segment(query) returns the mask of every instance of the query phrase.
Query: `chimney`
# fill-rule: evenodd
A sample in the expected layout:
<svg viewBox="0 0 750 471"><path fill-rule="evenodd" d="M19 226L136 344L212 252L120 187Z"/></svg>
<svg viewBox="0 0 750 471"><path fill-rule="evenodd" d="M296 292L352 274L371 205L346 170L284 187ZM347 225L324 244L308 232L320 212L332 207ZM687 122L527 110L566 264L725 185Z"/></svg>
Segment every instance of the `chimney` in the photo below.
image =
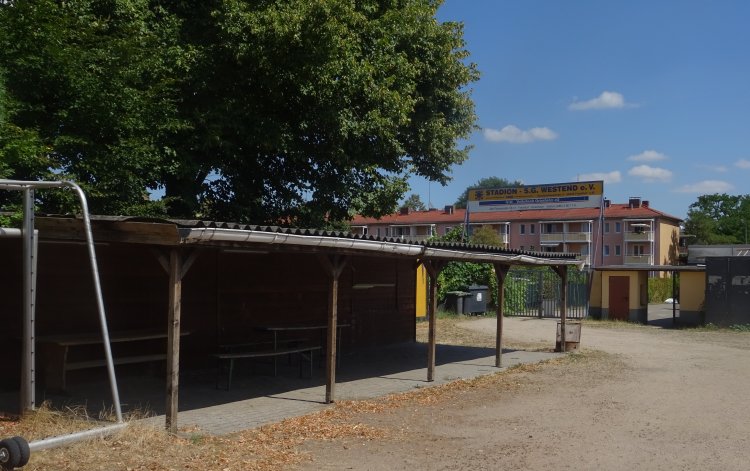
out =
<svg viewBox="0 0 750 471"><path fill-rule="evenodd" d="M446 205L444 209L444 212L447 214L453 214L454 212L454 206L452 205Z"/></svg>
<svg viewBox="0 0 750 471"><path fill-rule="evenodd" d="M400 215L408 215L410 212L410 208L407 206L405 206L400 208Z"/></svg>
<svg viewBox="0 0 750 471"><path fill-rule="evenodd" d="M642 203L642 207L647 208L649 207L649 201L647 200L643 200Z"/></svg>
<svg viewBox="0 0 750 471"><path fill-rule="evenodd" d="M604 206L605 208L609 208L611 204L611 202L610 200L605 198L604 201Z"/></svg>
<svg viewBox="0 0 750 471"><path fill-rule="evenodd" d="M630 197L629 200L629 208L631 208L631 209L640 207L641 203L640 197Z"/></svg>

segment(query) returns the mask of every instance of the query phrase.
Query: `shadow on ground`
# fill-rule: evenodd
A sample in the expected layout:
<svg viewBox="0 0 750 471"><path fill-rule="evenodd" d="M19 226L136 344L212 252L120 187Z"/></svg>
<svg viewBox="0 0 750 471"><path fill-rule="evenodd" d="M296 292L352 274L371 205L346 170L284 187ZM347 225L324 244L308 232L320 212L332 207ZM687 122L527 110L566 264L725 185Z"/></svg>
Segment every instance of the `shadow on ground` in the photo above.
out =
<svg viewBox="0 0 750 471"><path fill-rule="evenodd" d="M231 390L226 390L226 377L220 375L219 368L184 369L180 375L179 408L184 411L261 397L275 396L285 392L325 385L326 370L323 357L315 358L312 377L300 377L299 357L277 359L278 374L273 377L273 368L269 359L240 362L235 368ZM343 355L336 377L337 384L368 378L395 379L399 373L427 367L427 345L423 343L409 342L392 346L362 350ZM102 411L112 411L111 393L105 368L78 371L69 377L67 391L63 394L46 391L42 386L36 390L36 403L48 402L51 407L59 410L84 408L89 416L98 417ZM146 412L157 415L165 414L166 386L163 368L146 369L134 366L118 368L118 386L123 412ZM452 363L470 364L476 360L494 355L493 348L447 345L436 345L436 366ZM19 390L0 391L0 411L18 413ZM310 369L304 368L307 376ZM503 350L507 354L513 350Z"/></svg>

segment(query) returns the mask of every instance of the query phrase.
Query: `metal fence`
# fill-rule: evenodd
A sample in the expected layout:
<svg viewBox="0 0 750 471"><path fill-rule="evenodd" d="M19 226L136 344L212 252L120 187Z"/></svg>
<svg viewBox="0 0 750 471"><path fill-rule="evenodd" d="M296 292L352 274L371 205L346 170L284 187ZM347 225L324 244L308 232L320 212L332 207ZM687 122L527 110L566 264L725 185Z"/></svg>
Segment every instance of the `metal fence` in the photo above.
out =
<svg viewBox="0 0 750 471"><path fill-rule="evenodd" d="M509 272L505 282L505 301L504 311L507 316L530 317L560 317L561 289L561 279L551 268L537 269L513 268ZM585 318L588 314L589 300L588 293L589 289L590 273L568 268L567 318Z"/></svg>

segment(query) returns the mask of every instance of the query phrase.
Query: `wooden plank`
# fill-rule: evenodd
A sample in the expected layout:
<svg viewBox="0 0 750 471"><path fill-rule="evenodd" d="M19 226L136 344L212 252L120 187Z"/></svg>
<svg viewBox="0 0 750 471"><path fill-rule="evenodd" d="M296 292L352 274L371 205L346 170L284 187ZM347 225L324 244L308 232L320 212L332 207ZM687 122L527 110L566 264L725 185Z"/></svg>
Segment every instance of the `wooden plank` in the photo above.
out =
<svg viewBox="0 0 750 471"><path fill-rule="evenodd" d="M221 359L255 358L266 357L281 356L294 353L311 352L319 350L323 347L319 346L304 346L306 347L289 348L273 350L252 351L240 352L231 352L214 354L214 357Z"/></svg>
<svg viewBox="0 0 750 471"><path fill-rule="evenodd" d="M95 242L122 242L143 244L176 245L180 242L179 230L174 223L112 221L101 221L93 220L92 225L92 231ZM85 241L85 232L82 220L71 218L49 218L39 217L36 226L40 233L40 238L46 240L50 239L80 241Z"/></svg>
<svg viewBox="0 0 750 471"><path fill-rule="evenodd" d="M566 333L567 305L567 266L561 265L551 267L560 278L561 282L561 297L560 320L561 333L560 352L566 352Z"/></svg>
<svg viewBox="0 0 750 471"><path fill-rule="evenodd" d="M423 263L426 269L430 279L428 317L428 354L427 381L430 382L434 381L434 375L436 359L436 323L437 301L437 280L440 272L447 263L435 260L424 260Z"/></svg>
<svg viewBox="0 0 750 471"><path fill-rule="evenodd" d="M36 337L36 341L40 343L49 343L64 346L75 346L99 344L103 342L102 333L81 333L79 334L47 335ZM110 343L120 343L165 338L168 336L167 332L163 332L151 330L132 330L126 331L109 332ZM189 335L190 331L181 331L182 336Z"/></svg>
<svg viewBox="0 0 750 471"><path fill-rule="evenodd" d="M336 342L337 338L339 282L339 278L347 262L347 258L339 255L334 255L330 256L320 256L319 259L329 277L328 300L328 320L326 350L326 392L325 403L331 403L335 401L335 387L337 348Z"/></svg>
<svg viewBox="0 0 750 471"><path fill-rule="evenodd" d="M167 378L166 395L166 429L173 433L177 431L178 395L179 379L179 354L181 311L181 294L182 281L180 276L182 272L182 258L180 252L176 249L172 249L170 253L169 307L168 318Z"/></svg>
<svg viewBox="0 0 750 471"><path fill-rule="evenodd" d="M510 267L509 265L501 264L495 264L494 266L498 289L497 302L496 343L495 366L499 368L502 367L502 350L504 310L504 282Z"/></svg>
<svg viewBox="0 0 750 471"><path fill-rule="evenodd" d="M164 360L167 358L167 354L153 354L149 355L144 355L121 357L113 357L113 363L118 365L123 364L130 364L145 363ZM95 360L90 360L66 363L65 368L67 370L77 370L97 367L106 366L106 360L102 359Z"/></svg>

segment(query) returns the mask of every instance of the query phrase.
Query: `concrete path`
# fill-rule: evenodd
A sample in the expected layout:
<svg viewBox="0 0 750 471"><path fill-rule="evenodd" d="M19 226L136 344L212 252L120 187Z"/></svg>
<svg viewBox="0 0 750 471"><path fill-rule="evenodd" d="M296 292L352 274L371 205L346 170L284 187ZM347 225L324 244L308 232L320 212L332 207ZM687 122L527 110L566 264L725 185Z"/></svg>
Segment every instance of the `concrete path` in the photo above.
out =
<svg viewBox="0 0 750 471"><path fill-rule="evenodd" d="M180 389L179 428L195 426L204 433L220 435L252 428L320 410L325 407L325 367L317 368L312 380L297 378L297 366L284 365L277 377L239 372L230 391L216 390L214 377L210 382L190 380ZM503 356L503 369L494 368L494 349L438 345L436 354L437 362L434 382L426 382L427 349L425 344L409 343L344 356L341 366L337 372L336 400L365 399L443 384L457 379L470 378L493 373L521 363L535 363L560 355L549 352L506 351ZM165 416L158 416L148 420L163 424Z"/></svg>

